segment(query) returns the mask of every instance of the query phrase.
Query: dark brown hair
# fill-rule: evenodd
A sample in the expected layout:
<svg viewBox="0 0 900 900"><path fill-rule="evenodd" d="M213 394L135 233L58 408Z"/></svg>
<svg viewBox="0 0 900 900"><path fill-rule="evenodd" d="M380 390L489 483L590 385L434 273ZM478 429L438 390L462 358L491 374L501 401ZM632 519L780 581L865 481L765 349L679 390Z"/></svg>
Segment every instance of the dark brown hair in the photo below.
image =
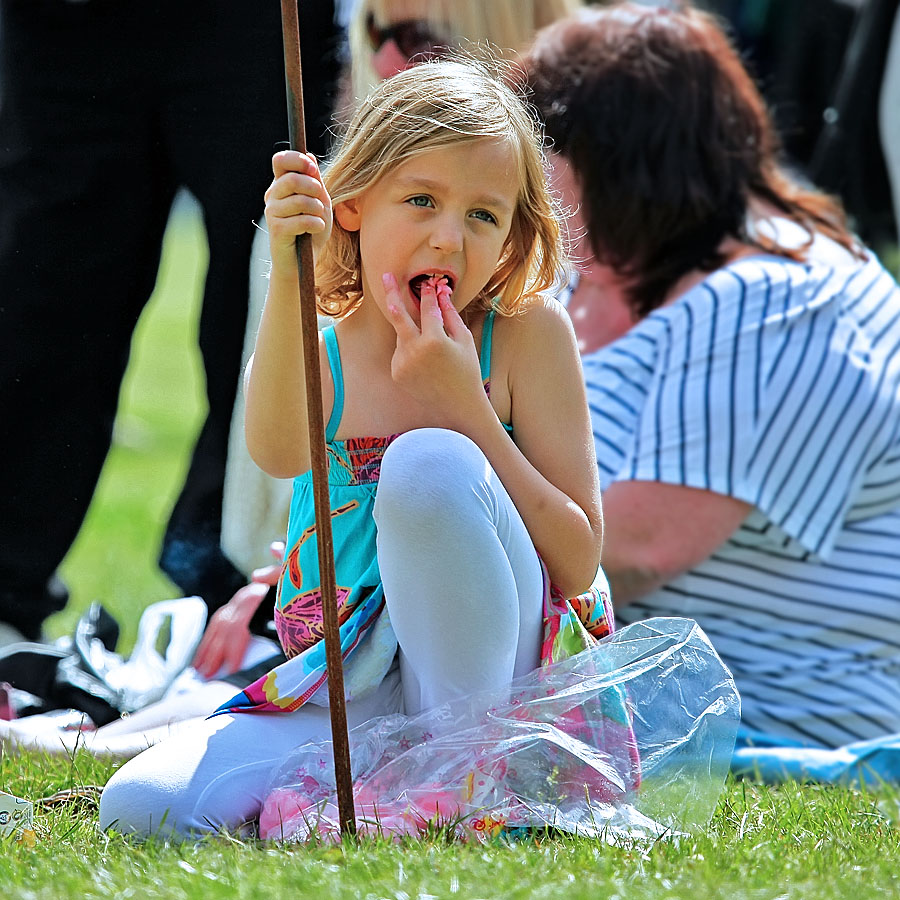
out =
<svg viewBox="0 0 900 900"><path fill-rule="evenodd" d="M587 9L541 31L523 63L527 84L554 148L572 164L583 194L583 214L596 257L625 279L629 301L638 319L660 305L679 278L693 269L712 270L725 262L719 246L728 236L790 258L803 259L817 230L858 255L864 255L847 228L841 206L831 198L795 184L778 164L779 144L765 103L731 43L714 18L693 8L677 11L624 3L604 8ZM808 230L810 240L798 250L781 246L747 226L747 207L751 197L766 201Z"/></svg>

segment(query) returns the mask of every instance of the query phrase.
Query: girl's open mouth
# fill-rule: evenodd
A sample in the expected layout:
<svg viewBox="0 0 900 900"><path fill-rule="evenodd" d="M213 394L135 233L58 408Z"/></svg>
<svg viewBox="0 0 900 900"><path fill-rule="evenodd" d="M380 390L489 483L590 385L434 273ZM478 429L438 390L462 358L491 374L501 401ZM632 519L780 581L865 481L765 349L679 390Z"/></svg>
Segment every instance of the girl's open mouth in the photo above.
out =
<svg viewBox="0 0 900 900"><path fill-rule="evenodd" d="M410 279L409 286L411 292L417 300L421 300L421 292L424 285L429 284L434 290L438 298L449 300L453 289L452 279L449 276L442 274L433 275L423 274Z"/></svg>

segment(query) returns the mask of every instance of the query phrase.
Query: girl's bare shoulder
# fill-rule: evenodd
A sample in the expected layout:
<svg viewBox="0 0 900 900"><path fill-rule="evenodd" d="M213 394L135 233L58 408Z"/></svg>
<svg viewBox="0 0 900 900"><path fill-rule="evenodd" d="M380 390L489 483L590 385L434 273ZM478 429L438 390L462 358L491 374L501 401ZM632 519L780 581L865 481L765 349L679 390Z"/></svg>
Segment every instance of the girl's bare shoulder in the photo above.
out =
<svg viewBox="0 0 900 900"><path fill-rule="evenodd" d="M567 391L581 379L580 362L573 328L565 308L552 297L539 296L530 300L514 315L495 318L491 369L493 389L495 382L504 386L505 392L502 397L492 389L492 401L502 412L507 402L511 411L514 394L521 401L524 396L558 387L559 391Z"/></svg>
<svg viewBox="0 0 900 900"><path fill-rule="evenodd" d="M496 316L495 329L502 338L502 342L515 349L527 349L543 345L551 347L574 345L574 332L571 320L564 306L552 296L540 295L528 299L513 316Z"/></svg>

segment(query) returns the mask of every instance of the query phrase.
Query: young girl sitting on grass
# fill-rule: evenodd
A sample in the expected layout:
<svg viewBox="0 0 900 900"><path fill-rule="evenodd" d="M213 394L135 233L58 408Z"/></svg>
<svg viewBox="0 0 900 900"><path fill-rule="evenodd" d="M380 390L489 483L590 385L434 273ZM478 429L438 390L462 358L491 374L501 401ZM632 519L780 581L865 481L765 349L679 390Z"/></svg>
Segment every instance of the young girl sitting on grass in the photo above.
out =
<svg viewBox="0 0 900 900"><path fill-rule="evenodd" d="M561 307L541 294L553 284L560 259L559 225L545 184L540 136L525 105L499 75L478 62L423 63L377 86L351 122L324 177L312 157L292 151L276 153L265 207L272 257L270 287L246 384L246 439L255 462L272 476L296 478L275 620L288 660L195 728L144 751L113 776L102 797L99 822L125 832L177 834L236 828L258 816L271 770L293 746L330 734L308 440L295 237L309 232L315 250L319 312L338 320L319 339L348 721L351 728L374 716L400 712L411 715L466 694L498 686L587 645L585 629L598 638L612 629L610 608L599 564L602 528L598 474L573 327Z"/></svg>

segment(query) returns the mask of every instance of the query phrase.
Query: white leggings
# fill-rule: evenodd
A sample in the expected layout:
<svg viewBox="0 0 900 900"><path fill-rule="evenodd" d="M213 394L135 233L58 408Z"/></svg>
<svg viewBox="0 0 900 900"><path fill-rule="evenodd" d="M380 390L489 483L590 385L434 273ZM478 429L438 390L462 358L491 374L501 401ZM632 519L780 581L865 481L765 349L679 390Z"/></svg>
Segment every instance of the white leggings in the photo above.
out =
<svg viewBox="0 0 900 900"><path fill-rule="evenodd" d="M348 724L352 728L373 717L401 711L411 715L461 695L505 684L538 666L542 628L542 576L538 557L525 527L507 493L479 448L460 433L424 428L398 437L384 455L374 512L378 530L378 554L388 613L400 647L399 660L375 692L347 703ZM293 713L220 715L193 726L137 755L113 775L100 798L100 826L138 835L182 835L220 829L234 830L258 816L273 768L296 745L330 735L329 709L308 703Z"/></svg>

